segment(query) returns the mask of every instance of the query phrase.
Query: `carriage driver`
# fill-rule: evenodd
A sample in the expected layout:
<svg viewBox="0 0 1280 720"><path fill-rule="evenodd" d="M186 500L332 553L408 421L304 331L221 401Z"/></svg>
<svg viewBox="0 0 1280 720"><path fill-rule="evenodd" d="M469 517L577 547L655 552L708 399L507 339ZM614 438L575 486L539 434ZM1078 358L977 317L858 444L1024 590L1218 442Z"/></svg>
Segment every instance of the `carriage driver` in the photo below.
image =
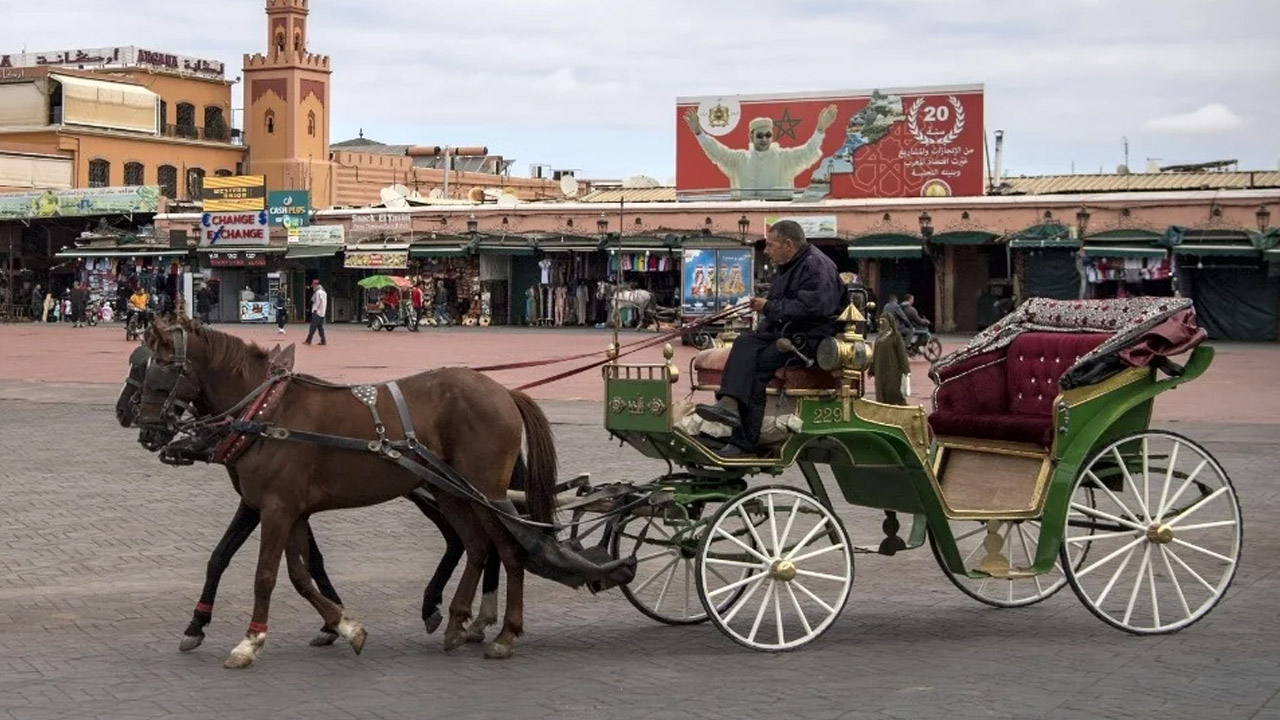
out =
<svg viewBox="0 0 1280 720"><path fill-rule="evenodd" d="M752 298L750 308L763 316L756 331L743 333L735 339L723 373L716 404L699 404L695 411L705 420L725 424L733 429L729 443L718 453L723 457L738 457L758 453L758 440L765 407L766 387L776 371L785 365L790 356L776 349L775 342L785 335L810 357L820 341L838 331L837 317L849 302L834 261L808 243L799 224L791 220L782 220L771 226L766 235L764 253L779 271L766 298Z"/></svg>

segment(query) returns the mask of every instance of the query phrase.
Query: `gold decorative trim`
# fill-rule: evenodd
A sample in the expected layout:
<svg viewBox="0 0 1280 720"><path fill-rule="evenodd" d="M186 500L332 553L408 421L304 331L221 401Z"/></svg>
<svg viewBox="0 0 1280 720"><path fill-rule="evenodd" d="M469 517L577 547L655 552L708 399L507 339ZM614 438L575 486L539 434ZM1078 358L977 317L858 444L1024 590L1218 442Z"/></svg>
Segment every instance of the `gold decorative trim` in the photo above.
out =
<svg viewBox="0 0 1280 720"><path fill-rule="evenodd" d="M884 404L858 397L849 401L852 413L860 419L871 424L895 428L903 432L906 436L922 464L926 464L929 450L929 434L924 407L910 405L906 406Z"/></svg>
<svg viewBox="0 0 1280 720"><path fill-rule="evenodd" d="M1068 408L1072 408L1148 377L1152 371L1150 367L1134 367L1125 370L1099 383L1060 392L1054 403L1055 406L1064 401Z"/></svg>

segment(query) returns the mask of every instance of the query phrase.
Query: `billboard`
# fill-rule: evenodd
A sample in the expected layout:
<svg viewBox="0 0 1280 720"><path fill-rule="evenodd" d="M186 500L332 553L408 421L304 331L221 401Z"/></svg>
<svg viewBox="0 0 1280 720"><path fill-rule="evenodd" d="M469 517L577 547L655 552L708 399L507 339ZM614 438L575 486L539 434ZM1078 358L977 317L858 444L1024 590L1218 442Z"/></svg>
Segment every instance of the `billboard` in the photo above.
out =
<svg viewBox="0 0 1280 720"><path fill-rule="evenodd" d="M268 245L269 241L267 226L267 213L264 211L235 213L203 213L200 222L200 247L229 246Z"/></svg>
<svg viewBox="0 0 1280 720"><path fill-rule="evenodd" d="M265 209L266 193L264 176L218 176L203 178L202 191L203 210L207 212L257 211Z"/></svg>
<svg viewBox="0 0 1280 720"><path fill-rule="evenodd" d="M984 188L983 85L967 85L930 88L897 88L845 92L763 96L707 96L677 98L676 188L681 199L755 199L816 201L825 198L865 198L981 195Z"/></svg>
<svg viewBox="0 0 1280 720"><path fill-rule="evenodd" d="M745 300L751 296L753 285L753 248L718 249L714 248L684 248L683 253L681 298L682 314L686 316L713 314Z"/></svg>
<svg viewBox="0 0 1280 720"><path fill-rule="evenodd" d="M28 219L54 217L89 216L138 213L154 213L158 211L161 194L158 186L151 185L35 191L22 193L0 194L0 219Z"/></svg>
<svg viewBox="0 0 1280 720"><path fill-rule="evenodd" d="M309 224L310 211L309 204L309 191L301 190L292 190L288 191L268 191L267 196L267 207L270 224L274 227L296 228Z"/></svg>

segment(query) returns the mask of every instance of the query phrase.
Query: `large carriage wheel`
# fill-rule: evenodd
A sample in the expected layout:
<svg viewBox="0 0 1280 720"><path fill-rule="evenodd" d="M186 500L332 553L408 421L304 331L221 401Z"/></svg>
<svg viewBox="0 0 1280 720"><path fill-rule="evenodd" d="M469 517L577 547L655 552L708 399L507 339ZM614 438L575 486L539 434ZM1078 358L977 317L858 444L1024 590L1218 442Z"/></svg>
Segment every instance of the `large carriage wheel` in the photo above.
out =
<svg viewBox="0 0 1280 720"><path fill-rule="evenodd" d="M960 591L984 604L1002 608L1029 606L1045 600L1067 585L1067 579L1062 570L1061 559L1056 560L1053 568L1046 573L1027 577L1005 578L986 577L972 578L966 575L953 573L947 568L934 534L930 531L929 539L934 558L946 576ZM1038 518L1030 520L999 520L996 532L1002 541L1000 553L1012 567L1024 568L1032 565L1036 557L1042 522ZM976 568L985 554L984 541L987 535L987 520L952 520L950 524L957 548L967 568ZM1074 567L1079 568L1086 555L1086 548L1076 546L1071 548L1070 557ZM1093 505L1087 496L1085 501Z"/></svg>
<svg viewBox="0 0 1280 720"><path fill-rule="evenodd" d="M717 627L736 642L756 650L778 651L794 649L815 640L832 625L848 598L853 578L853 549L841 520L809 492L785 486L769 486L745 491L726 504L714 516L698 552L697 581L703 605ZM723 598L738 595L732 602L722 606ZM720 549L726 541L732 550L727 553ZM738 538L744 534L752 538L750 544Z"/></svg>
<svg viewBox="0 0 1280 720"><path fill-rule="evenodd" d="M1067 568L1067 577L1077 595L1090 611L1110 625L1135 634L1165 634L1189 626L1205 616L1224 595L1236 572L1242 544L1242 522L1237 496L1223 468L1206 450L1183 436L1165 431L1148 430L1123 437L1100 450L1086 463L1075 482L1065 530L1063 553L1076 544L1089 549L1089 561L1078 568ZM1097 507L1089 507L1081 498L1092 490Z"/></svg>
<svg viewBox="0 0 1280 720"><path fill-rule="evenodd" d="M667 509L655 509L654 516L626 515L615 529L612 540L612 551L615 558L634 556L637 562L635 579L619 588L629 602L644 615L659 622L674 625L685 625L705 622L708 617L701 602L695 575L695 558L708 525L706 518L712 513L708 502L694 506L673 506ZM713 552L731 552L733 547L728 539L719 538ZM742 578L746 571L739 569L721 573L728 581ZM738 598L744 590L724 596L719 604L724 607ZM752 545L751 536L745 535L738 538Z"/></svg>

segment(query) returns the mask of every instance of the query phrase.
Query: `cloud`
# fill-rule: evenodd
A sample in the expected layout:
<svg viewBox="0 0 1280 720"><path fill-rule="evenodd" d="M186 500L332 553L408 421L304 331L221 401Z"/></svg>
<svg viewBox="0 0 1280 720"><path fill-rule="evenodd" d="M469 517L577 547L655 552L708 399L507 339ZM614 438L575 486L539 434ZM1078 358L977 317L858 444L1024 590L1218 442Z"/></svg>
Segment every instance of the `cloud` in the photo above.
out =
<svg viewBox="0 0 1280 720"><path fill-rule="evenodd" d="M1187 113L1169 115L1152 119L1145 124L1145 129L1155 132L1187 134L1210 134L1227 132L1238 129L1244 124L1244 120L1223 104L1213 103Z"/></svg>

